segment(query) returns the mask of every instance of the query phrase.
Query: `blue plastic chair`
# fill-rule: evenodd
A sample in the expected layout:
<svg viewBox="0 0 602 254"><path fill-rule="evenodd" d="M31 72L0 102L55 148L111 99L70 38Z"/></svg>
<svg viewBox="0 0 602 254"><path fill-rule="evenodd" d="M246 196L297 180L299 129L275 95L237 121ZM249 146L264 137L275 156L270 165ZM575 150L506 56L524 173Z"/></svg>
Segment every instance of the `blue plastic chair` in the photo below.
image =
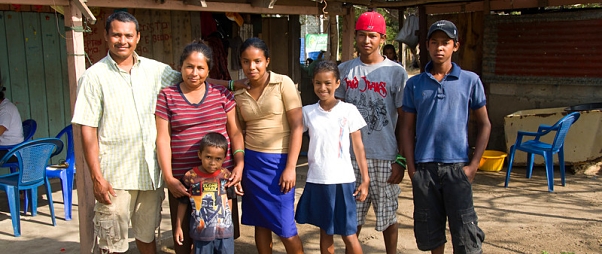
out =
<svg viewBox="0 0 602 254"><path fill-rule="evenodd" d="M7 151L13 148L18 145L28 141L32 139L37 129L37 124L35 120L31 119L28 119L24 121L23 120L22 124L24 140L23 142L18 144L6 146L0 146L0 150L7 150ZM16 162L5 162L7 163L1 164L3 166L1 167L6 167L10 168L11 173L17 172L16 171L18 166Z"/></svg>
<svg viewBox="0 0 602 254"><path fill-rule="evenodd" d="M9 205L15 238L21 235L20 218L20 203L19 190L28 190L32 205L32 216L37 216L37 190L39 186L45 185L50 209L53 227L56 223L52 198L51 186L47 177L45 168L52 153L57 149L62 148L63 144L59 139L53 138L45 138L25 142L12 149L0 160L1 165L14 155L18 160L18 172L0 176L0 188L6 192Z"/></svg>
<svg viewBox="0 0 602 254"><path fill-rule="evenodd" d="M553 193L554 183L554 173L553 154L558 153L559 162L562 186L566 186L565 175L564 146L565 138L571 125L578 120L580 116L580 112L574 112L567 115L561 119L552 126L546 125L540 125L537 132L532 132L518 131L517 138L515 144L511 146L509 156L509 164L506 176L505 187L508 187L514 156L516 150L527 152L527 164L528 168L526 177L530 179L532 175L534 156L536 154L543 156L546 168L546 175L548 183L548 191ZM553 142L550 144L540 141L540 137L544 136L553 131L556 133ZM522 140L524 136L533 136L535 139L523 142Z"/></svg>
<svg viewBox="0 0 602 254"><path fill-rule="evenodd" d="M59 132L56 138L60 139L65 135L67 149L64 164L58 165L51 165L46 168L47 178L59 178L61 181L63 200L64 205L65 219L68 221L72 219L71 212L72 212L73 190L73 184L75 172L75 159L73 139L73 134L72 125L68 125ZM63 149L58 149L51 155L54 156L60 154Z"/></svg>
<svg viewBox="0 0 602 254"><path fill-rule="evenodd" d="M23 120L22 125L24 140L23 142L18 144L6 146L0 146L0 150L5 150L7 151L13 148L30 140L32 140L35 133L37 129L37 124L35 120L31 119L28 119L24 121ZM18 163L13 161L7 161L3 164L0 164L2 167L6 167L10 168L11 173L17 172L18 168ZM25 195L24 210L27 211L28 206L29 202L28 195Z"/></svg>

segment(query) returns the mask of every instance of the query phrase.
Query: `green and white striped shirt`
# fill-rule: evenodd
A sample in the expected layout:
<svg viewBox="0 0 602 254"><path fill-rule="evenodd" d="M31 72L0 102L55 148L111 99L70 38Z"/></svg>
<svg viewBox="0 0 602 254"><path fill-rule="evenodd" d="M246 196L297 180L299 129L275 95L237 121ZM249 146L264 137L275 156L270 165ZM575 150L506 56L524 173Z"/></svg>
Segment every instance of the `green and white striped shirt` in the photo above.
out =
<svg viewBox="0 0 602 254"><path fill-rule="evenodd" d="M167 65L160 62L139 56L134 52L134 58L136 62L129 73L118 68L117 63L108 55L85 71L78 82L77 98L72 123L98 128L99 155L100 167L103 176L115 189L132 190L152 190L163 187L162 174L156 158L156 128L154 112L158 93L163 88L181 81L181 74Z"/></svg>

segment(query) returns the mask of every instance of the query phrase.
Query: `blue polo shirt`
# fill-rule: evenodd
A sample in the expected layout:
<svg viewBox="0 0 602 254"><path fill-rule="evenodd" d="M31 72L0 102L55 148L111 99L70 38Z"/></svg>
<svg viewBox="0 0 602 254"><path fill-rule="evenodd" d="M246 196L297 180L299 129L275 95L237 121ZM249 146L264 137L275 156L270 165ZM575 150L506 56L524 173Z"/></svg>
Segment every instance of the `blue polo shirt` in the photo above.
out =
<svg viewBox="0 0 602 254"><path fill-rule="evenodd" d="M453 62L451 72L444 77L441 82L437 81L430 72L433 63L429 62L426 67L424 72L409 79L404 89L403 106L403 111L416 114L416 134L415 157L416 163L422 163L433 162L446 163L469 162L468 153L469 149L468 138L468 127L469 111L478 109L486 105L486 99L483 86L478 75L472 72L463 70Z"/></svg>

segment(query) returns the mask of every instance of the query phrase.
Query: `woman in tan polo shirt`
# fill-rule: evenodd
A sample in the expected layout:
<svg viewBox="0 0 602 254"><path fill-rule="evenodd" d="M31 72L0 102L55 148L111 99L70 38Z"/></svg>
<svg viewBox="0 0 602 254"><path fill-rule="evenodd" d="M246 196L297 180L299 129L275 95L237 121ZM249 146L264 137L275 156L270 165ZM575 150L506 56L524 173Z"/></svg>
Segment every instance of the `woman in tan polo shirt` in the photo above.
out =
<svg viewBox="0 0 602 254"><path fill-rule="evenodd" d="M245 166L243 172L242 184L245 194L242 198L242 217L241 222L246 225L255 226L255 240L258 253L271 253L272 239L272 232L279 236L288 253L303 253L302 243L298 235L294 217L294 207L296 172L296 165L301 146L303 129L301 101L298 91L290 78L267 70L270 60L269 51L265 42L257 38L249 38L242 44L240 52L241 65L251 88L238 90L234 92L239 119L245 132Z"/></svg>

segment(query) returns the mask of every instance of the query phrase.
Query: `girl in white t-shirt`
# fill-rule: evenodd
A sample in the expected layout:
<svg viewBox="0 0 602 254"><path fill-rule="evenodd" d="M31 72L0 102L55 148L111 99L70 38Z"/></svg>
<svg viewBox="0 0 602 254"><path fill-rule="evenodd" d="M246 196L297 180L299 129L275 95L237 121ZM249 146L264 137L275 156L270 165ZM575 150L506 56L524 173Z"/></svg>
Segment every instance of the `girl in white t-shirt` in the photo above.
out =
<svg viewBox="0 0 602 254"><path fill-rule="evenodd" d="M357 228L356 200L364 201L368 193L369 179L367 165L360 130L366 123L357 108L353 105L339 100L334 97L335 90L340 86L339 71L337 65L330 61L322 61L315 66L313 73L313 83L314 91L320 100L318 103L303 107L304 130L309 132L310 139L308 155L309 168L306 185L297 206L295 221L301 224L308 223L320 227L320 247L321 253L334 253L334 247L333 234L341 235L348 253L363 253L356 234ZM356 178L350 157L350 145L352 145L355 157L359 165L361 175L356 188Z"/></svg>

